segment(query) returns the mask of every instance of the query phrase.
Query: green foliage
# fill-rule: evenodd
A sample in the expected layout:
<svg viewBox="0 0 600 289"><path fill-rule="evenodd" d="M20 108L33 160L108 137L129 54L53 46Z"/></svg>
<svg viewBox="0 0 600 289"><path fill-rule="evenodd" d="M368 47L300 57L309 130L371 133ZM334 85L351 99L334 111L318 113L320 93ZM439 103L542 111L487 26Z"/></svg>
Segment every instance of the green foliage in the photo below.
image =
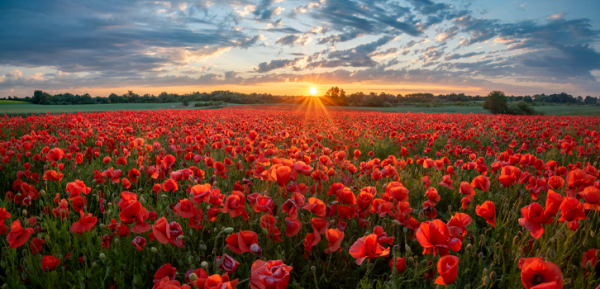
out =
<svg viewBox="0 0 600 289"><path fill-rule="evenodd" d="M507 99L504 92L498 91L493 91L488 94L486 99L483 104L483 108L487 110L493 114L503 114L508 113Z"/></svg>

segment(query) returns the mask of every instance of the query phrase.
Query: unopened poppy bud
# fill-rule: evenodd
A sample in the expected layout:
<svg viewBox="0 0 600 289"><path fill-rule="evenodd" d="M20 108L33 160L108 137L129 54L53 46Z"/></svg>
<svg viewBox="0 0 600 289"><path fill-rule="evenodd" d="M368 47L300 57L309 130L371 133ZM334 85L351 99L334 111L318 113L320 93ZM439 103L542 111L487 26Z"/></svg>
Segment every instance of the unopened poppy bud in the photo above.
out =
<svg viewBox="0 0 600 289"><path fill-rule="evenodd" d="M513 245L516 246L518 245L519 241L519 237L518 235L514 237L513 241Z"/></svg>
<svg viewBox="0 0 600 289"><path fill-rule="evenodd" d="M579 272L580 271L578 266L576 265L572 265L572 270L575 272Z"/></svg>
<svg viewBox="0 0 600 289"><path fill-rule="evenodd" d="M586 267L587 271L591 271L593 270L593 266L590 260L588 260L586 264Z"/></svg>
<svg viewBox="0 0 600 289"><path fill-rule="evenodd" d="M118 244L116 245L120 244L120 239L119 238L115 238L114 242L113 240L114 244Z"/></svg>
<svg viewBox="0 0 600 289"><path fill-rule="evenodd" d="M405 250L407 254L412 254L412 251L409 245L407 244L405 244Z"/></svg>
<svg viewBox="0 0 600 289"><path fill-rule="evenodd" d="M450 205L448 205L448 211L450 212L452 210L452 206Z"/></svg>
<svg viewBox="0 0 600 289"><path fill-rule="evenodd" d="M4 260L0 260L0 267L5 268L6 264L5 264Z"/></svg>
<svg viewBox="0 0 600 289"><path fill-rule="evenodd" d="M104 253L100 253L99 258L101 260L105 260L106 257Z"/></svg>
<svg viewBox="0 0 600 289"><path fill-rule="evenodd" d="M2 286L2 289L8 289L9 288L8 284L4 283Z"/></svg>
<svg viewBox="0 0 600 289"><path fill-rule="evenodd" d="M98 262L94 262L93 264L92 262L92 267L94 267L94 268L98 266L97 263Z"/></svg>
<svg viewBox="0 0 600 289"><path fill-rule="evenodd" d="M393 248L394 251L399 251L400 249L400 245L394 245Z"/></svg>
<svg viewBox="0 0 600 289"><path fill-rule="evenodd" d="M188 258L188 263L191 264L193 263L193 258L194 257L190 256Z"/></svg>
<svg viewBox="0 0 600 289"><path fill-rule="evenodd" d="M409 264L412 264L410 265L414 264L415 261L413 257L409 257L408 260Z"/></svg>
<svg viewBox="0 0 600 289"><path fill-rule="evenodd" d="M147 204L146 203L146 201L144 197L142 195L139 200L139 202L143 205Z"/></svg>
<svg viewBox="0 0 600 289"><path fill-rule="evenodd" d="M492 284L496 282L497 278L497 273L496 275L495 271L492 271L490 275L490 279Z"/></svg>
<svg viewBox="0 0 600 289"><path fill-rule="evenodd" d="M596 257L599 258L600 258L600 250L597 250L596 253Z"/></svg>
<svg viewBox="0 0 600 289"><path fill-rule="evenodd" d="M179 235L177 238L181 240L182 240L186 237L183 235Z"/></svg>
<svg viewBox="0 0 600 289"><path fill-rule="evenodd" d="M45 190L43 189L38 192L43 196L46 194Z"/></svg>
<svg viewBox="0 0 600 289"><path fill-rule="evenodd" d="M208 262L204 261L202 261L200 267L201 265L201 268L207 269L209 265Z"/></svg>
<svg viewBox="0 0 600 289"><path fill-rule="evenodd" d="M595 233L596 232L592 231L591 230L590 235L593 239L595 237Z"/></svg>
<svg viewBox="0 0 600 289"><path fill-rule="evenodd" d="M151 251L154 253L158 253L158 252L157 248L153 247L151 247Z"/></svg>
<svg viewBox="0 0 600 289"><path fill-rule="evenodd" d="M556 259L556 252L554 250L550 250L548 253L549 257L553 260Z"/></svg>
<svg viewBox="0 0 600 289"><path fill-rule="evenodd" d="M224 232L228 234L229 234L233 233L234 229L232 227L228 227L224 229Z"/></svg>
<svg viewBox="0 0 600 289"><path fill-rule="evenodd" d="M111 216L112 214L112 210L108 210L107 212L107 216Z"/></svg>
<svg viewBox="0 0 600 289"><path fill-rule="evenodd" d="M484 268L482 272L484 276L488 274L488 269L486 268Z"/></svg>
<svg viewBox="0 0 600 289"><path fill-rule="evenodd" d="M312 272L316 272L316 267L315 266L311 266L310 268Z"/></svg>
<svg viewBox="0 0 600 289"><path fill-rule="evenodd" d="M405 234L408 233L408 228L404 227L403 230L403 231Z"/></svg>
<svg viewBox="0 0 600 289"><path fill-rule="evenodd" d="M491 282L490 278L487 276L486 275L483 279L483 282L486 287L489 286L490 286Z"/></svg>
<svg viewBox="0 0 600 289"><path fill-rule="evenodd" d="M195 273L191 273L189 276L189 279L193 282L195 282L197 279L197 275Z"/></svg>
<svg viewBox="0 0 600 289"><path fill-rule="evenodd" d="M99 226L101 230L104 230L106 227L106 225L104 224L100 224Z"/></svg>
<svg viewBox="0 0 600 289"><path fill-rule="evenodd" d="M472 249L472 244L468 243L470 244L467 244L466 248L466 252L469 253L470 253L470 252Z"/></svg>
<svg viewBox="0 0 600 289"><path fill-rule="evenodd" d="M202 251L206 250L207 248L208 247L204 244L200 244L200 246L199 246Z"/></svg>
<svg viewBox="0 0 600 289"><path fill-rule="evenodd" d="M394 219L393 221L392 219L392 223L395 225L396 225L400 226L401 224L399 221Z"/></svg>
<svg viewBox="0 0 600 289"><path fill-rule="evenodd" d="M262 228L262 230L264 234L268 234L268 230L266 228Z"/></svg>
<svg viewBox="0 0 600 289"><path fill-rule="evenodd" d="M22 210L22 214L23 216L27 216L28 213L27 210Z"/></svg>
<svg viewBox="0 0 600 289"><path fill-rule="evenodd" d="M483 253L484 252L479 252L478 255L479 259L483 259L485 257Z"/></svg>

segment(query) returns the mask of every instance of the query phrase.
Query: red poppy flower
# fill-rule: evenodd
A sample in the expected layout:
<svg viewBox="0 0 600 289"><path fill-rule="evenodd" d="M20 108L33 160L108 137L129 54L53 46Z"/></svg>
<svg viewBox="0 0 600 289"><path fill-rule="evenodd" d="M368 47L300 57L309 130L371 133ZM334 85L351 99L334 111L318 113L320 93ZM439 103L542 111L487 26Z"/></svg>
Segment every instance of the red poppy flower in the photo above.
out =
<svg viewBox="0 0 600 289"><path fill-rule="evenodd" d="M561 216L558 222L568 222L567 224L570 229L574 231L578 228L578 220L587 219L584 208L581 202L575 198L565 197L559 208L561 212Z"/></svg>
<svg viewBox="0 0 600 289"><path fill-rule="evenodd" d="M551 176L548 180L548 187L550 187L552 189L558 189L563 187L565 183L565 181L562 177L558 176Z"/></svg>
<svg viewBox="0 0 600 289"><path fill-rule="evenodd" d="M64 174L61 173L53 170L46 170L43 175L43 179L47 181L61 181L64 175Z"/></svg>
<svg viewBox="0 0 600 289"><path fill-rule="evenodd" d="M177 272L175 267L172 267L170 263L168 263L161 266L154 275L154 278L153 283L157 283L158 282L162 279L166 277L167 277L171 280L175 279L175 276Z"/></svg>
<svg viewBox="0 0 600 289"><path fill-rule="evenodd" d="M26 243L34 232L33 228L27 228L25 229L21 227L20 220L17 219L12 223L11 230L7 235L7 239L9 246L9 248L14 249L19 247Z"/></svg>
<svg viewBox="0 0 600 289"><path fill-rule="evenodd" d="M250 289L285 289L287 286L289 281L290 275L289 273L293 268L284 264L281 260L273 260L266 262L262 260L256 260L252 265L250 279Z"/></svg>
<svg viewBox="0 0 600 289"><path fill-rule="evenodd" d="M307 233L307 234L304 239L303 244L305 251L310 252L311 252L313 247L315 246L320 242L321 238L320 234L316 232L314 233Z"/></svg>
<svg viewBox="0 0 600 289"><path fill-rule="evenodd" d="M42 264L42 269L44 272L48 272L53 271L56 267L60 265L60 259L53 256L43 256L41 264Z"/></svg>
<svg viewBox="0 0 600 289"><path fill-rule="evenodd" d="M597 255L598 249L590 249L583 253L581 263L583 268L585 268L587 265L588 260L592 265L592 266L596 266L597 262Z"/></svg>
<svg viewBox="0 0 600 289"><path fill-rule="evenodd" d="M421 223L415 234L416 238L424 249L423 254L431 254L436 255L438 251L441 256L448 255L449 249L458 252L462 246L462 242L457 238L452 237L448 228L441 220L437 219L435 220Z"/></svg>
<svg viewBox="0 0 600 289"><path fill-rule="evenodd" d="M285 221L286 229L286 235L287 237L291 237L295 236L299 232L302 227L302 225L301 221L297 219L292 219L294 220L287 220Z"/></svg>
<svg viewBox="0 0 600 289"><path fill-rule="evenodd" d="M138 251L142 251L146 244L146 239L140 236L136 236L132 241L132 243L136 248Z"/></svg>
<svg viewBox="0 0 600 289"><path fill-rule="evenodd" d="M327 208L324 202L317 198L313 197L309 198L308 203L302 208L308 210L320 217L325 217L327 213Z"/></svg>
<svg viewBox="0 0 600 289"><path fill-rule="evenodd" d="M478 175L471 183L471 186L476 188L484 192L486 192L489 190L490 186L490 182L489 178L482 175Z"/></svg>
<svg viewBox="0 0 600 289"><path fill-rule="evenodd" d="M437 264L437 269L440 276L435 280L435 284L442 285L446 285L454 283L456 279L459 260L459 258L455 256L448 255L440 258Z"/></svg>
<svg viewBox="0 0 600 289"><path fill-rule="evenodd" d="M559 194L555 192L552 190L548 190L544 214L548 217L554 217L558 212L561 205L563 201L563 197Z"/></svg>
<svg viewBox="0 0 600 289"><path fill-rule="evenodd" d="M325 235L328 242L328 246L325 250L325 253L328 254L332 253L340 249L341 242L343 241L345 234L345 233L337 229L328 229Z"/></svg>
<svg viewBox="0 0 600 289"><path fill-rule="evenodd" d="M600 210L599 208L600 202L600 189L594 186L589 186L585 188L579 194L586 202L584 205L584 209L587 210Z"/></svg>
<svg viewBox="0 0 600 289"><path fill-rule="evenodd" d="M403 273L406 267L406 263L405 258L397 257L396 258L395 266L396 266L397 273ZM392 271L394 267L394 262L392 258L391 260L390 258L389 265Z"/></svg>
<svg viewBox="0 0 600 289"><path fill-rule="evenodd" d="M523 286L527 289L563 289L563 277L559 268L554 264L550 262L546 262L539 258L520 258L518 266L521 270L521 279Z"/></svg>
<svg viewBox="0 0 600 289"><path fill-rule="evenodd" d="M210 276L205 280L204 285L204 289L231 289L235 288L240 279L236 279L232 281L231 282L228 276L228 273L225 273L222 275L215 274Z"/></svg>
<svg viewBox="0 0 600 289"><path fill-rule="evenodd" d="M183 218L189 218L193 217L197 214L197 210L195 206L193 205L189 199L181 199L178 204L175 205L174 210L177 214Z"/></svg>
<svg viewBox="0 0 600 289"><path fill-rule="evenodd" d="M159 242L163 244L170 243L178 247L182 247L183 245L180 239L177 238L178 236L183 234L181 226L176 222L168 223L165 217L162 217L156 221L152 226L153 233L155 237Z"/></svg>
<svg viewBox="0 0 600 289"><path fill-rule="evenodd" d="M386 186L385 193L383 199L387 201L394 199L400 202L408 202L409 198L409 193L408 189L404 187L401 183L397 182L393 181L395 182L391 182Z"/></svg>
<svg viewBox="0 0 600 289"><path fill-rule="evenodd" d="M37 254L41 252L43 248L43 245L45 241L43 239L39 239L36 237L35 237L31 240L30 249L32 253L33 254Z"/></svg>
<svg viewBox="0 0 600 289"><path fill-rule="evenodd" d="M488 224L492 225L492 227L495 227L495 218L496 220L495 206L493 202L491 201L486 201L481 205L477 205L476 208L476 214L479 216L484 218Z"/></svg>
<svg viewBox="0 0 600 289"><path fill-rule="evenodd" d="M81 211L80 212L80 221L76 222L71 226L70 231L75 233L81 235L85 232L90 230L94 227L97 222L97 217L93 217L91 213L86 214Z"/></svg>
<svg viewBox="0 0 600 289"><path fill-rule="evenodd" d="M55 162L61 159L64 155L64 153L62 149L58 148L53 148L47 153L46 158L51 161L54 162Z"/></svg>
<svg viewBox="0 0 600 289"><path fill-rule="evenodd" d="M167 179L163 184L162 188L163 188L164 191L168 191L173 192L178 190L178 186L177 182L171 179Z"/></svg>
<svg viewBox="0 0 600 289"><path fill-rule="evenodd" d="M223 254L222 256L218 256L216 257L216 261L219 265L219 269L223 270L231 274L233 274L237 269L237 267L241 264L227 254Z"/></svg>
<svg viewBox="0 0 600 289"><path fill-rule="evenodd" d="M551 223L553 218L550 218L544 214L544 209L537 203L533 203L521 209L521 213L523 217L518 220L519 224L527 229L530 233L533 238L538 239L543 234L544 230L542 225Z"/></svg>
<svg viewBox="0 0 600 289"><path fill-rule="evenodd" d="M238 191L232 191L231 195L230 195L225 199L225 203L222 210L222 213L229 213L230 217L234 218L238 216L242 216L245 221L249 219L247 212L245 211L245 207L246 197L242 192Z"/></svg>
<svg viewBox="0 0 600 289"><path fill-rule="evenodd" d="M367 258L372 259L379 257L388 256L390 249L388 248L383 248L377 241L377 234L371 234L364 237L359 238L351 247L349 251L350 255L356 259L356 264L361 265L363 261Z"/></svg>

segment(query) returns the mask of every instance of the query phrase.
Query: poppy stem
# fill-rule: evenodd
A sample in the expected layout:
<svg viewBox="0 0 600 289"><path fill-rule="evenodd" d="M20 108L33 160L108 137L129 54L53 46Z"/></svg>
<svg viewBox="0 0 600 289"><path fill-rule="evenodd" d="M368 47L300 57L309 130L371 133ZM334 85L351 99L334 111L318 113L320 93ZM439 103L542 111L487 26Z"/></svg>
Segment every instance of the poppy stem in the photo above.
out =
<svg viewBox="0 0 600 289"><path fill-rule="evenodd" d="M311 267L312 276L313 274L313 279L315 284L315 288L318 289L319 289L319 288L316 276L316 270L312 270L312 269Z"/></svg>

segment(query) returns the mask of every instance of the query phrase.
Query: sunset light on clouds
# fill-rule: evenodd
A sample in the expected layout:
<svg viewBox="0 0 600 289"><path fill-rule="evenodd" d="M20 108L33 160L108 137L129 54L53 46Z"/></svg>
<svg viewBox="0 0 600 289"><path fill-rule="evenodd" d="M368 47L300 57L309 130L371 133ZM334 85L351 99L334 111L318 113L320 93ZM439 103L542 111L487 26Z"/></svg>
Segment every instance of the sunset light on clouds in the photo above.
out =
<svg viewBox="0 0 600 289"><path fill-rule="evenodd" d="M3 1L0 5L0 77L0 95L25 96L40 88L51 93L68 92L106 96L112 92L121 93L131 90L141 94L158 94L163 91L182 93L222 89L235 91L295 95L306 95L314 89L323 94L330 86L343 86L346 91L385 91L391 93L431 92L436 93L460 92L483 95L498 88L509 94L555 93L563 91L577 95L596 95L600 88L600 22L597 13L600 2L593 0L578 1L576 5L567 5L567 1L447 1L413 0L404 1L344 0L303 1L299 0L173 1L35 1Z"/></svg>

